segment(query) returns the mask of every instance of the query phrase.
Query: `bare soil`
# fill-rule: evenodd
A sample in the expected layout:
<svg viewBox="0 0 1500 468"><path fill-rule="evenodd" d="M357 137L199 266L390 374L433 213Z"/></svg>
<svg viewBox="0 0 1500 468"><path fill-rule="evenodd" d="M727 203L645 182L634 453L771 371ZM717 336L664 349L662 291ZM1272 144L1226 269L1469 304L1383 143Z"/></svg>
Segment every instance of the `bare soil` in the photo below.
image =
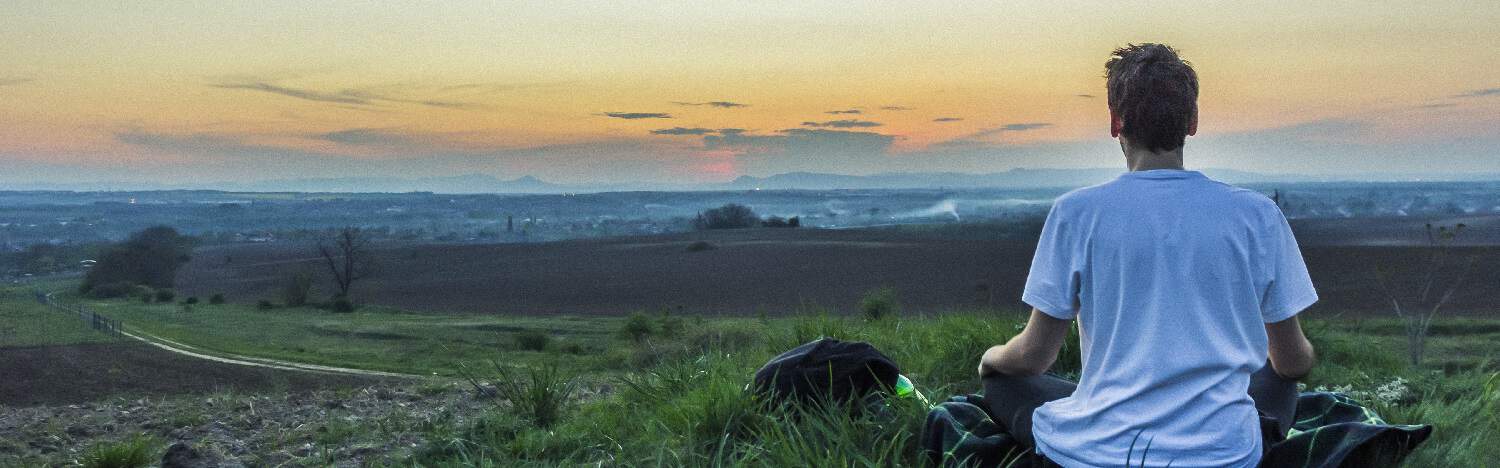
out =
<svg viewBox="0 0 1500 468"><path fill-rule="evenodd" d="M865 292L882 287L893 287L908 312L934 312L991 307L1021 308L1019 299L1034 248L1034 241L1018 241L1014 232L988 232L981 226L944 229L865 229L857 230L757 229L526 244L450 245L386 245L377 250L378 272L356 284L352 295L359 301L418 311L488 314L618 314L663 308L697 314L787 314L818 307L852 312ZM1350 314L1387 314L1388 303L1373 277L1376 268L1392 270L1397 284L1415 284L1428 253L1411 247L1336 243L1340 227L1329 240L1304 236L1304 255L1323 299L1317 309ZM290 274L301 269L327 280L313 246L301 244L215 246L201 249L179 275L179 289L187 295L207 296L222 292L232 301L248 303L266 299L279 302L279 291ZM1475 268L1445 313L1493 315L1500 312L1500 246L1465 246L1456 258L1476 257ZM687 246L698 241L710 242L712 249L690 252ZM330 296L331 283L318 284L317 295Z"/></svg>
<svg viewBox="0 0 1500 468"><path fill-rule="evenodd" d="M159 396L190 394L219 391L294 391L337 388L369 384L379 380L363 377L287 371L212 362L176 354L136 342L106 343L0 349L0 406L26 406L44 404L63 404L137 395Z"/></svg>

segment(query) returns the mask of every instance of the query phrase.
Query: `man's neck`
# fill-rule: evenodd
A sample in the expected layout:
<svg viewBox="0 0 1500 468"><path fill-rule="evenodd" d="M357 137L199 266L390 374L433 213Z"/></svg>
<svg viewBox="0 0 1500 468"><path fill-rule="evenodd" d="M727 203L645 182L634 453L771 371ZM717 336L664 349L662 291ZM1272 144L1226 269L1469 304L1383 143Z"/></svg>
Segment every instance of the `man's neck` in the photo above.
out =
<svg viewBox="0 0 1500 468"><path fill-rule="evenodd" d="M1182 148L1164 152L1157 152L1146 150L1139 150L1126 147L1125 152L1127 166L1130 171L1140 171L1162 169L1171 169L1180 170L1184 169Z"/></svg>

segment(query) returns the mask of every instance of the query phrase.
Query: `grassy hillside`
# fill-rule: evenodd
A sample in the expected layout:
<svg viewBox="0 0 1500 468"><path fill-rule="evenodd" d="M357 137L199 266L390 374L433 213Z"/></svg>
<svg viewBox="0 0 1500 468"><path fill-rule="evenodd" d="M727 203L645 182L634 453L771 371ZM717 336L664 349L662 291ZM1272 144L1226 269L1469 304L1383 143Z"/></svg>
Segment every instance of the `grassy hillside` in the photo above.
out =
<svg viewBox="0 0 1500 468"><path fill-rule="evenodd" d="M796 314L735 318L641 314L634 317L523 317L413 314L391 309L367 309L348 315L307 308L263 311L244 305L148 305L123 301L103 301L94 306L144 331L214 351L383 370L473 377L492 382L523 383L517 394L490 400L467 413L436 417L417 428L419 448L385 460L390 464L432 466L604 463L627 465L919 465L915 443L926 409L918 403L901 402L885 415L850 418L842 413L789 414L761 409L743 393L752 372L776 353L822 335L871 342L893 358L924 393L935 398L977 390L974 362L984 348L1014 335L1022 324L1019 311L970 311L931 316L899 315L875 321L806 309ZM1406 366L1400 325L1391 319L1318 319L1313 315L1307 326L1322 359L1306 384L1354 394L1392 422L1435 424L1437 434L1415 454L1410 466L1479 466L1500 456L1500 421L1500 378L1496 378L1500 320L1468 318L1442 320L1434 327L1428 364L1418 369ZM339 448L375 436L355 427L320 443ZM1077 370L1077 346L1070 344L1056 370L1066 375ZM568 381L581 386L564 405L556 400ZM523 344L538 334L550 337L539 347ZM634 324L639 341L626 331Z"/></svg>

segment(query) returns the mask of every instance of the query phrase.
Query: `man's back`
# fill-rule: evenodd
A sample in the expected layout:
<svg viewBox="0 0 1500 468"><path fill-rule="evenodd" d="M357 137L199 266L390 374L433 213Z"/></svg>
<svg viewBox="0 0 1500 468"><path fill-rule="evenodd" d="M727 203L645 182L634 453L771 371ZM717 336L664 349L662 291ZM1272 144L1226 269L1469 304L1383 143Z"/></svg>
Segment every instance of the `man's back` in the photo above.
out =
<svg viewBox="0 0 1500 468"><path fill-rule="evenodd" d="M1265 196L1210 180L1197 172L1174 170L1128 172L1113 182L1072 192L1058 199L1044 229L1023 299L1043 312L1061 319L1079 319L1084 360L1080 383L1073 396L1048 403L1036 411L1032 428L1039 452L1064 465L1108 466L1139 462L1146 444L1151 446L1146 464L1157 466L1252 466L1259 460L1261 444L1256 409L1246 393L1250 374L1266 365L1267 345L1264 323L1286 319L1316 300L1296 245L1279 210Z"/></svg>

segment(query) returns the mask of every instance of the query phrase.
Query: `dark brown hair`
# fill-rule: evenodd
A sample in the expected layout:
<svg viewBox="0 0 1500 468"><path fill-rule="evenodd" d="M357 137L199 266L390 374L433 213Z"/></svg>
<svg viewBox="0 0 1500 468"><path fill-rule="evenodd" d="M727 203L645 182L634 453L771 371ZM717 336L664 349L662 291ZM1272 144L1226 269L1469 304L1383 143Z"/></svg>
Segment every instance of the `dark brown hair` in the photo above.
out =
<svg viewBox="0 0 1500 468"><path fill-rule="evenodd" d="M1199 89L1197 76L1190 63L1180 58L1176 50L1163 44L1146 43L1129 45L1115 50L1106 65L1108 108L1124 122L1120 133L1134 144L1143 146L1154 151L1171 151L1183 146L1191 122L1197 111L1196 100Z"/></svg>

